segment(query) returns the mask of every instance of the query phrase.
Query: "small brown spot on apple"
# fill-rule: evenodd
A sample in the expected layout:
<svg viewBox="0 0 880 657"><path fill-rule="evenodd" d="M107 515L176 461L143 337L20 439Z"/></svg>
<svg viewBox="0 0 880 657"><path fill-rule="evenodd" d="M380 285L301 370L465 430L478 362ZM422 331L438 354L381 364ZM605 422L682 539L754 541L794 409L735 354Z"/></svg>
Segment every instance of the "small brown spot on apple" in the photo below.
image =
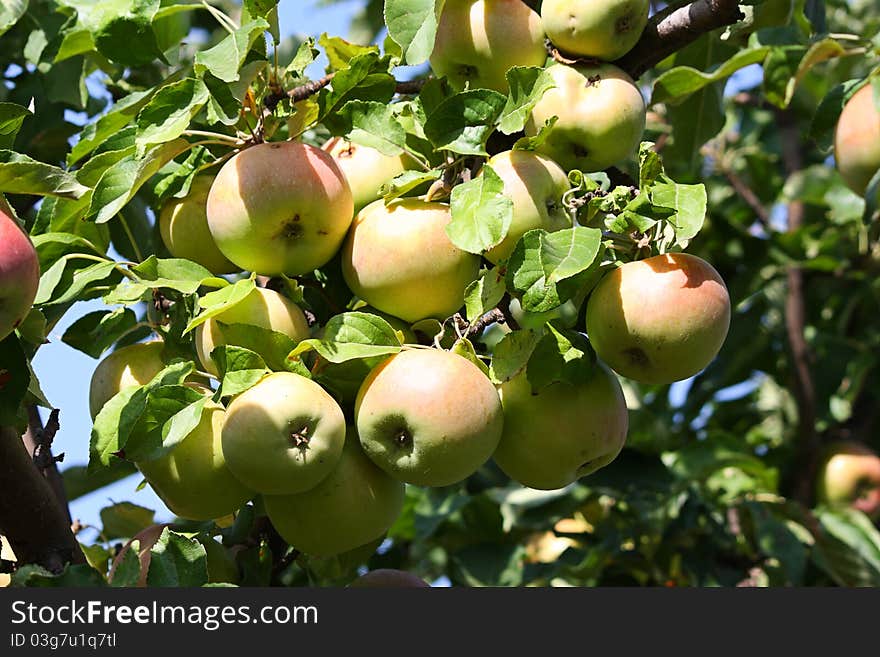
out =
<svg viewBox="0 0 880 657"><path fill-rule="evenodd" d="M644 350L638 347L632 347L622 351L625 357L635 366L643 369L647 368L651 365L650 360Z"/></svg>

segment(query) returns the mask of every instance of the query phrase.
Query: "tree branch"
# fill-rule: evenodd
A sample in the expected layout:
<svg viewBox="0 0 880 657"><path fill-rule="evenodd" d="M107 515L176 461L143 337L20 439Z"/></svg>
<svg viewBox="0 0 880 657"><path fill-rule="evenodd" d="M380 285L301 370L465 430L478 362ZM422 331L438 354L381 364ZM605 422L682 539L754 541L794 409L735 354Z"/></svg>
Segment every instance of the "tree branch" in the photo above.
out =
<svg viewBox="0 0 880 657"><path fill-rule="evenodd" d="M641 37L632 50L614 63L628 73L635 79L673 53L685 47L704 34L742 20L744 16L739 9L738 0L698 0L677 9L658 12L649 21Z"/></svg>
<svg viewBox="0 0 880 657"><path fill-rule="evenodd" d="M329 85L333 79L336 73L331 73L323 77L285 91L279 88L266 96L263 101L266 108L272 112L285 97L295 103L306 99L316 94ZM427 79L417 79L406 81L396 81L395 93L402 95L413 95L418 93L424 85Z"/></svg>
<svg viewBox="0 0 880 657"><path fill-rule="evenodd" d="M32 456L34 463L50 485L59 504L67 517L69 525L72 521L68 505L68 501L63 479L58 470L57 463L63 461L64 455L52 456L52 446L55 435L60 428L58 409L53 409L44 429L37 406L32 404L27 407L29 421L27 430L23 437L24 444L27 450Z"/></svg>
<svg viewBox="0 0 880 657"><path fill-rule="evenodd" d="M49 483L41 474L34 463L17 431L3 426L0 430L0 533L9 541L19 564L35 563L54 573L61 572L67 563L84 563L84 557L72 531L67 517L57 500Z"/></svg>

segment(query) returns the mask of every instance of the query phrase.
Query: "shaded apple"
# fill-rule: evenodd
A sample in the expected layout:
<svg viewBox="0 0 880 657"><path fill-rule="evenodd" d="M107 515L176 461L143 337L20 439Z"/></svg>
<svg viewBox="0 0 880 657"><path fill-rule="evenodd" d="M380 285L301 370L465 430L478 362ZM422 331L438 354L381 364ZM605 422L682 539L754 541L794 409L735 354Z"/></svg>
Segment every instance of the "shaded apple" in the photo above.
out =
<svg viewBox="0 0 880 657"><path fill-rule="evenodd" d="M465 288L478 276L480 257L466 252L453 245L444 229L451 220L449 205L408 198L388 203L377 201L364 208L355 218L342 252L342 268L345 281L354 294L379 310L412 323L429 318L445 319L463 306Z"/></svg>
<svg viewBox="0 0 880 657"><path fill-rule="evenodd" d="M520 0L446 0L438 23L434 48L430 58L430 64L437 75L448 79L452 86L459 90L468 85L473 89L485 88L507 93L508 89L506 74L509 68L516 66L542 67L547 58L540 16Z"/></svg>
<svg viewBox="0 0 880 657"><path fill-rule="evenodd" d="M208 227L206 210L207 198L214 179L208 176L198 176L192 182L189 192L186 197L169 199L162 207L158 220L162 240L172 257L187 259L197 263L217 275L230 274L241 270L226 258L217 247Z"/></svg>
<svg viewBox="0 0 880 657"><path fill-rule="evenodd" d="M272 142L252 146L240 152L224 164L214 181L207 199L207 215L209 228L220 251L241 269L268 275L295 275L307 273L326 264L339 250L352 219L353 201L348 182L333 157L321 149L295 142Z"/></svg>
<svg viewBox="0 0 880 657"><path fill-rule="evenodd" d="M817 488L817 496L819 501L830 506L846 506L858 509L874 519L880 518L880 456L863 444L852 441L843 441L828 446L819 469Z"/></svg>
<svg viewBox="0 0 880 657"><path fill-rule="evenodd" d="M864 196L870 180L880 169L880 111L877 100L874 96L873 86L869 83L857 91L845 105L840 115L835 133L834 148L836 166L847 185L860 196Z"/></svg>
<svg viewBox="0 0 880 657"><path fill-rule="evenodd" d="M594 0L587 2L576 0L544 0L541 6L541 18L547 35L556 47L571 55L612 62L630 51L639 39L647 23L650 4L648 0Z"/></svg>
<svg viewBox="0 0 880 657"><path fill-rule="evenodd" d="M586 325L588 336L598 356L619 374L644 383L666 384L685 379L698 373L714 359L724 342L729 328L731 309L727 288L717 271L708 263L698 257L683 253L670 253L624 264L606 275L590 295L586 311Z"/></svg>
<svg viewBox="0 0 880 657"><path fill-rule="evenodd" d="M156 340L149 342L135 344L118 348L103 359L98 365L92 375L89 392L89 408L93 420L108 401L124 389L146 385L166 367L163 359L164 343Z"/></svg>
<svg viewBox="0 0 880 657"><path fill-rule="evenodd" d="M374 465L361 449L356 433L350 428L347 435L342 456L335 469L315 488L300 494L284 496L264 496L265 507L269 518L276 530L290 545L307 554L322 557L337 555L359 547L380 538L387 532L403 509L405 486Z"/></svg>
<svg viewBox="0 0 880 657"><path fill-rule="evenodd" d="M29 238L12 218L0 211L0 340L5 338L16 329L31 309L38 289L40 276L40 267L36 252Z"/></svg>
<svg viewBox="0 0 880 657"><path fill-rule="evenodd" d="M294 373L278 372L266 376L254 386L239 395L230 403L222 433L223 451L229 467L238 479L262 494L280 495L304 492L318 485L336 466L342 453L346 426L343 411L332 397L314 381Z"/></svg>
<svg viewBox="0 0 880 657"><path fill-rule="evenodd" d="M612 372L598 361L590 369L578 383L555 382L534 392L524 370L500 387L500 395L504 411L504 432L493 459L509 477L527 487L544 490L561 488L603 467L616 458L625 443L628 427L628 412L621 386Z"/></svg>
<svg viewBox="0 0 880 657"><path fill-rule="evenodd" d="M565 170L578 169L585 172L599 171L628 159L638 147L644 131L646 118L646 106L640 91L631 78L622 70L610 64L600 64L571 66L555 63L547 69L556 86L546 92L536 104L526 125L526 134L533 137L554 115L559 120L548 130L545 141L536 149L555 161Z"/></svg>
<svg viewBox="0 0 880 657"><path fill-rule="evenodd" d="M154 490L172 512L183 518L194 520L210 520L229 515L238 509L254 496L254 492L234 476L227 465L222 446L221 433L226 415L222 406L209 401L206 405L199 423L194 430L166 454L156 459L136 462L137 467Z"/></svg>
<svg viewBox="0 0 880 657"><path fill-rule="evenodd" d="M378 569L369 572L359 577L349 584L349 588L431 588L431 586L421 578L409 572L393 569Z"/></svg>
<svg viewBox="0 0 880 657"><path fill-rule="evenodd" d="M549 232L571 227L572 222L563 204L563 195L571 188L567 175L553 160L532 151L514 150L496 154L487 162L504 183L504 195L512 201L513 211L510 227L505 239L483 255L495 265L508 258L522 235L533 229L543 229Z"/></svg>
<svg viewBox="0 0 880 657"><path fill-rule="evenodd" d="M362 446L367 454L379 467L401 481L422 486L444 486L460 482L472 474L489 459L497 446L502 432L503 418L500 400L494 386L476 365L459 355L441 350L421 348L403 351L389 358L371 372L360 389L355 406L355 418Z"/></svg>
<svg viewBox="0 0 880 657"><path fill-rule="evenodd" d="M389 156L373 148L334 137L324 144L322 148L333 156L346 178L351 189L354 203L354 212L358 212L368 204L380 198L379 191L382 186L407 169L408 160L405 155Z"/></svg>
<svg viewBox="0 0 880 657"><path fill-rule="evenodd" d="M195 344L200 363L205 371L217 376L219 371L211 356L214 349L227 343L218 322L229 325L234 324L243 324L255 326L284 334L296 342L306 339L310 336L308 322L302 310L288 298L273 290L258 287L236 304L198 326L195 332Z"/></svg>

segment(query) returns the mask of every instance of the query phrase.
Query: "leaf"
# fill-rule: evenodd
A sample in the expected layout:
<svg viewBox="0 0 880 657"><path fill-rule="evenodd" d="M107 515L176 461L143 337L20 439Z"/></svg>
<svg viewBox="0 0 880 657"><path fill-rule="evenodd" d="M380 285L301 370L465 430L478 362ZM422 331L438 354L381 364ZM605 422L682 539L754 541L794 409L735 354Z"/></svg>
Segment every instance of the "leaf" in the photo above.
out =
<svg viewBox="0 0 880 657"><path fill-rule="evenodd" d="M845 545L851 552L851 556L856 558L861 568L858 581L852 584L876 586L880 585L880 532L862 512L851 509L840 509L832 510L820 509L817 516L823 528L837 541Z"/></svg>
<svg viewBox="0 0 880 657"><path fill-rule="evenodd" d="M541 337L536 331L527 329L513 331L504 336L495 347L490 368L490 377L497 385L510 380L526 367Z"/></svg>
<svg viewBox="0 0 880 657"><path fill-rule="evenodd" d="M28 8L29 0L4 0L0 5L0 37L17 23L25 14Z"/></svg>
<svg viewBox="0 0 880 657"><path fill-rule="evenodd" d="M35 304L48 305L57 305L69 303L78 300L84 300L87 292L100 283L102 289L117 282L120 275L117 269L117 264L113 261L96 262L84 267L66 267L71 258L65 257L57 262L41 277ZM90 295L90 299L98 295Z"/></svg>
<svg viewBox="0 0 880 657"><path fill-rule="evenodd" d="M677 66L664 72L655 80L652 93L651 104L664 103L678 103L711 83L722 81L740 69L753 64L761 63L770 51L770 47L763 46L740 51L707 74L689 66Z"/></svg>
<svg viewBox="0 0 880 657"><path fill-rule="evenodd" d="M346 103L341 109L339 113L344 118L350 127L346 134L348 140L374 149L388 156L396 156L402 154L406 145L406 133L394 113L392 106L385 103L370 101L353 100Z"/></svg>
<svg viewBox="0 0 880 657"><path fill-rule="evenodd" d="M17 418L20 405L27 392L30 381L30 373L26 356L18 337L14 332L0 340L0 426L19 426Z"/></svg>
<svg viewBox="0 0 880 657"><path fill-rule="evenodd" d="M296 346L297 342L285 334L258 326L245 324L226 324L218 320L216 324L216 329L220 334L222 343L246 348L260 355L270 369L277 371L283 371L288 369L288 355Z"/></svg>
<svg viewBox="0 0 880 657"><path fill-rule="evenodd" d="M220 397L233 397L256 385L262 378L271 372L260 355L246 348L232 345L221 345L213 350L211 356L217 366L221 379Z"/></svg>
<svg viewBox="0 0 880 657"><path fill-rule="evenodd" d="M340 37L330 37L327 33L323 33L319 38L318 43L325 51L331 70L341 70L349 67L351 61L354 57L368 53L372 53L379 54L379 48L374 45L365 46L348 41Z"/></svg>
<svg viewBox="0 0 880 657"><path fill-rule="evenodd" d="M506 75L509 87L508 99L501 113L499 125L499 130L503 133L509 135L523 130L532 110L547 90L556 87L553 79L546 69L535 67L526 67L516 66L509 69Z"/></svg>
<svg viewBox="0 0 880 657"><path fill-rule="evenodd" d="M433 50L439 15L442 10L443 0L385 0L384 16L389 35L402 49L405 62L410 65L417 65L426 61Z"/></svg>
<svg viewBox="0 0 880 657"><path fill-rule="evenodd" d="M89 473L87 467L78 465L65 468L61 473L64 480L65 490L69 501L73 501L132 475L137 473L135 466L127 461L116 460L109 466L96 472Z"/></svg>
<svg viewBox="0 0 880 657"><path fill-rule="evenodd" d="M125 308L119 308L112 310L105 310L88 313L79 318L69 326L62 337L62 341L74 348L94 358L98 358L122 337L134 329L137 325L137 317L132 310Z"/></svg>
<svg viewBox="0 0 880 657"><path fill-rule="evenodd" d="M455 186L452 191L450 206L452 219L445 228L446 234L455 246L470 253L479 254L501 242L506 236L513 218L513 202L504 193L504 182L489 165L485 165L480 175L465 183Z"/></svg>
<svg viewBox="0 0 880 657"><path fill-rule="evenodd" d="M388 71L388 61L375 52L371 51L354 57L350 62L348 67L337 72L333 78L331 86L322 90L318 97L319 119L332 124L336 123L336 131L344 130L344 125L340 126L335 113L348 102L352 100L372 101L388 103L393 96L396 86L395 80Z"/></svg>
<svg viewBox="0 0 880 657"><path fill-rule="evenodd" d="M194 60L194 70L197 75L202 76L207 72L226 82L233 82L239 80L239 71L249 50L259 36L270 28L269 24L264 19L260 18L244 25L211 48L197 53Z"/></svg>
<svg viewBox="0 0 880 657"><path fill-rule="evenodd" d="M692 171L696 170L700 162L700 148L708 141L714 137L724 128L725 120L722 102L722 86L716 83L707 86L691 95L682 103L669 107L667 115L672 127L673 140L665 147L664 154L670 161L678 160Z"/></svg>
<svg viewBox="0 0 880 657"><path fill-rule="evenodd" d="M593 376L595 357L593 350L584 336L574 331L559 331L551 324L546 324L547 331L537 344L529 359L526 374L532 390L536 392L553 383L562 382L574 385L585 383Z"/></svg>
<svg viewBox="0 0 880 657"><path fill-rule="evenodd" d="M0 150L0 192L46 196L47 195L71 198L78 198L88 191L88 188L80 184L73 175L57 167L37 161L27 156L8 150Z"/></svg>
<svg viewBox="0 0 880 657"><path fill-rule="evenodd" d="M824 97L816 110L810 125L808 136L815 141L823 151L831 150L833 137L841 111L852 95L862 87L864 81L859 79L852 79L833 87Z"/></svg>
<svg viewBox="0 0 880 657"><path fill-rule="evenodd" d="M686 185L671 182L655 185L650 188L650 194L651 202L655 205L672 209L676 213L667 219L675 228L676 242L683 246L699 233L707 214L708 198L704 184Z"/></svg>
<svg viewBox="0 0 880 657"><path fill-rule="evenodd" d="M506 290L505 285L505 278L500 268L496 267L491 269L486 269L481 272L479 278L469 284L465 291L465 299L466 315L469 322L473 322L490 310L496 307L503 297Z"/></svg>
<svg viewBox="0 0 880 657"><path fill-rule="evenodd" d="M506 97L494 90L478 89L459 93L443 101L428 117L424 127L425 134L437 150L448 150L459 154L488 156L485 147L488 138L494 130L497 121L507 102Z"/></svg>
<svg viewBox="0 0 880 657"><path fill-rule="evenodd" d="M80 139L72 148L67 157L68 166L74 164L103 144L107 140L117 134L135 118L143 106L147 104L152 96L160 87L155 87L150 90L142 92L136 92L126 96L113 105L112 109L102 116L96 122L86 125L80 135Z"/></svg>
<svg viewBox="0 0 880 657"><path fill-rule="evenodd" d="M291 353L291 358L314 349L324 358L331 363L340 363L354 359L393 354L400 351L401 343L397 333L386 320L374 314L358 312L348 312L332 317L325 327L322 338L302 341Z"/></svg>
<svg viewBox="0 0 880 657"><path fill-rule="evenodd" d="M151 146L171 141L180 137L189 126L190 122L201 110L209 99L209 92L204 82L193 78L187 78L178 82L164 87L157 92L138 115L136 143L138 154L142 155Z"/></svg>
<svg viewBox="0 0 880 657"><path fill-rule="evenodd" d="M151 555L150 566L147 576L147 585L151 587L199 587L208 583L207 558L204 546L196 538L188 538L172 531L166 527L150 551Z"/></svg>
<svg viewBox="0 0 880 657"><path fill-rule="evenodd" d="M0 148L4 149L12 147L19 130L27 117L33 116L32 112L23 106L14 103L4 102L0 102Z"/></svg>
<svg viewBox="0 0 880 657"><path fill-rule="evenodd" d="M132 538L148 527L154 524L155 511L129 502L123 502L101 509L100 514L103 528L102 533L108 539L125 539Z"/></svg>
<svg viewBox="0 0 880 657"><path fill-rule="evenodd" d="M224 312L241 301L256 289L254 278L246 278L238 281L232 285L223 288L214 292L209 293L200 298L199 304L203 311L189 322L186 328L187 333L206 321Z"/></svg>
<svg viewBox="0 0 880 657"><path fill-rule="evenodd" d="M184 385L162 385L154 388L149 392L146 405L131 435L126 442L125 449L126 459L135 462L150 461L165 456L192 433L200 423L206 404L211 398L200 391Z"/></svg>
<svg viewBox="0 0 880 657"><path fill-rule="evenodd" d="M440 178L442 171L441 169L433 169L429 171L409 170L400 174L387 183L382 186L379 193L388 201L408 194L419 187L431 183Z"/></svg>
<svg viewBox="0 0 880 657"><path fill-rule="evenodd" d="M120 212L132 199L140 188L167 163L190 148L190 144L184 139L178 139L153 147L140 158L133 155L124 158L102 175L93 193L87 216L94 216L94 221L99 224L108 222Z"/></svg>

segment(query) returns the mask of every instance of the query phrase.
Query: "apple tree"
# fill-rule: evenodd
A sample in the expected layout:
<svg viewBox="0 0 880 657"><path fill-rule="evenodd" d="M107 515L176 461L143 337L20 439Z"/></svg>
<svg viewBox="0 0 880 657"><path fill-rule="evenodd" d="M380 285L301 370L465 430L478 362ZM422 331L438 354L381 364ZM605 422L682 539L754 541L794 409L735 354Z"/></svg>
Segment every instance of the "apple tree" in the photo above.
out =
<svg viewBox="0 0 880 657"><path fill-rule="evenodd" d="M680 1L364 0L347 36L290 37L280 31L278 1L3 0L0 7L0 523L4 570L20 586L350 585L415 586L442 579L463 586L724 585L880 585L880 360L880 220L880 12L872 0L710 0ZM60 339L96 360L93 372L70 372L70 385L90 388L91 436L59 431L65 413L45 397L31 361L67 313L80 314ZM161 498L176 520L156 525L153 511L127 502L107 506L96 540L86 540L67 503L135 474ZM60 463L60 453L76 440L89 445L89 464ZM81 314L78 303L101 299L103 309Z"/></svg>

